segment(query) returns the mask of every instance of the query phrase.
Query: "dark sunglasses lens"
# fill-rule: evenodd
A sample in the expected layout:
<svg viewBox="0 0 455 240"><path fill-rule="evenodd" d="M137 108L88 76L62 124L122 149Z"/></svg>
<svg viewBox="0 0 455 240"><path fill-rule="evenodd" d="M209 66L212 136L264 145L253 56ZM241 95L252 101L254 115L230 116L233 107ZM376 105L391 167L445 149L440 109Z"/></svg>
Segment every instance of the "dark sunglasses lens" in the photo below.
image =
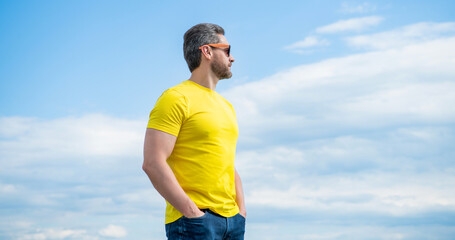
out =
<svg viewBox="0 0 455 240"><path fill-rule="evenodd" d="M228 55L229 56L230 56L230 52L231 46L229 46L228 49L227 53Z"/></svg>

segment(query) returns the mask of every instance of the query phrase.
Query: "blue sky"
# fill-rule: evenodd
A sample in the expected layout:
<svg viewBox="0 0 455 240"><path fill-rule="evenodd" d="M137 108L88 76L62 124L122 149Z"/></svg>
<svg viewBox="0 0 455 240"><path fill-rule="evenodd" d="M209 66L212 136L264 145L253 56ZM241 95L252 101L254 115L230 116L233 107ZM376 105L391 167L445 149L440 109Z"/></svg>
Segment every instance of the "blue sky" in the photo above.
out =
<svg viewBox="0 0 455 240"><path fill-rule="evenodd" d="M248 215L246 239L455 239L455 119L455 29L454 4L450 1L273 1L188 2L115 1L0 1L0 159L0 239L164 239L164 203L141 170L143 137L149 113L162 91L187 79L190 75L182 54L183 33L198 22L213 22L224 27L236 61L233 65L233 78L221 82L216 89L235 106L240 130L236 163L244 182Z"/></svg>

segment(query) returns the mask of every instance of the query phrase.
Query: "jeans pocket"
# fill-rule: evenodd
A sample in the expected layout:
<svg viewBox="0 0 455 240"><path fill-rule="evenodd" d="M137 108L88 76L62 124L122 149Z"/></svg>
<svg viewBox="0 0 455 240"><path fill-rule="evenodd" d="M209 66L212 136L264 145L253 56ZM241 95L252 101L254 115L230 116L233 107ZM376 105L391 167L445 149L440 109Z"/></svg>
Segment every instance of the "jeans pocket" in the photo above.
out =
<svg viewBox="0 0 455 240"><path fill-rule="evenodd" d="M208 211L202 210L200 210L204 212L204 215L203 215L199 217L190 218L183 216L182 217L183 219L190 220L200 220L206 218L207 214L208 216Z"/></svg>

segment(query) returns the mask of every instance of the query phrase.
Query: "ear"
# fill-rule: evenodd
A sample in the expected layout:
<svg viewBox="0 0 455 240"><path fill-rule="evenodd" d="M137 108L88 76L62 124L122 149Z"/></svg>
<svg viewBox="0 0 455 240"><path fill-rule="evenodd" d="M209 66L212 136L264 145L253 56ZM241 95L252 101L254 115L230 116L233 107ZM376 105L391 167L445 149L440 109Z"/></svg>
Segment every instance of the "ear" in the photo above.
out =
<svg viewBox="0 0 455 240"><path fill-rule="evenodd" d="M201 49L202 57L207 59L208 60L212 58L212 49L208 46L203 46Z"/></svg>

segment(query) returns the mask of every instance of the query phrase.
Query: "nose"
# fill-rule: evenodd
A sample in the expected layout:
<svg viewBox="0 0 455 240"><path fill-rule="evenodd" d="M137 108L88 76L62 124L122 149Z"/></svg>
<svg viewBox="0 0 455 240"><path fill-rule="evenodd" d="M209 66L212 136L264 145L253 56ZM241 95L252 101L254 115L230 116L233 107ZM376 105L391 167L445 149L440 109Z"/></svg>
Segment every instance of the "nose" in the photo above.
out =
<svg viewBox="0 0 455 240"><path fill-rule="evenodd" d="M231 53L229 56L229 60L230 62L234 62L235 60L235 59L232 55Z"/></svg>

